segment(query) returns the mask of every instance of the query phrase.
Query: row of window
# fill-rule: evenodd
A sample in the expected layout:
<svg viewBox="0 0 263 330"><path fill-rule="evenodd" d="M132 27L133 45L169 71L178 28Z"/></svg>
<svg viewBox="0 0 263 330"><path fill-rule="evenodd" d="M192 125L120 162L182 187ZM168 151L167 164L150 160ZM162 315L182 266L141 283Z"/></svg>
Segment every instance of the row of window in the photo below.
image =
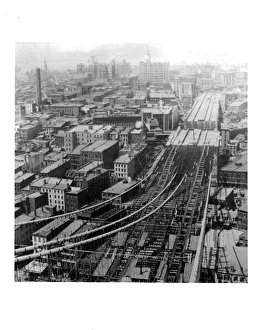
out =
<svg viewBox="0 0 263 330"><path fill-rule="evenodd" d="M245 277L239 276L234 275L233 277L232 275L232 281L234 282L238 282L238 281L243 283L244 281L245 283ZM219 280L231 281L230 280L231 276L229 275L224 275L218 274L218 276L217 276Z"/></svg>
<svg viewBox="0 0 263 330"><path fill-rule="evenodd" d="M114 165L117 169L118 167L121 168L119 167L123 168L123 167L128 165L124 164L115 163Z"/></svg>

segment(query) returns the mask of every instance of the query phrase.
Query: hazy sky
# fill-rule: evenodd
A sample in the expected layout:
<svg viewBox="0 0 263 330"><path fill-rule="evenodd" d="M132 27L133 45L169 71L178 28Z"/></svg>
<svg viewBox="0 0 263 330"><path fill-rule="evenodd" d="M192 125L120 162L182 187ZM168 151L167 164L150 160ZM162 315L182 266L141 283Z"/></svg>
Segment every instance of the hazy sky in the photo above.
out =
<svg viewBox="0 0 263 330"><path fill-rule="evenodd" d="M150 50L152 61L169 61L171 65L179 63L190 63L215 62L225 64L242 63L246 62L246 58L243 53L236 49L229 49L225 51L208 46L204 47L190 47L186 45L174 43L106 43L104 44L88 42L81 42L68 40L67 42L45 43L16 43L16 65L25 70L32 69L38 66L43 67L44 60L46 59L48 64L49 69L56 69L60 70L75 69L78 63L85 63L94 55L96 60L100 62L108 62L114 59L119 62L125 59L134 65L138 64L140 60L144 60L147 52L147 47Z"/></svg>
<svg viewBox="0 0 263 330"><path fill-rule="evenodd" d="M25 0L31 6L25 6L25 1L17 1L14 13L16 18L14 22L16 41L43 42L56 42L59 49L66 51L80 48L86 51L98 45L108 43L152 43L163 44L163 60L168 60L172 64L183 61L190 62L216 61L225 63L242 62L247 62L249 48L247 44L249 40L247 21L248 11L245 2L233 0L208 1L208 0L182 1L162 0L161 2L134 0L125 4L119 0L90 2L77 0L70 4L68 2L47 0L40 5L35 1Z"/></svg>

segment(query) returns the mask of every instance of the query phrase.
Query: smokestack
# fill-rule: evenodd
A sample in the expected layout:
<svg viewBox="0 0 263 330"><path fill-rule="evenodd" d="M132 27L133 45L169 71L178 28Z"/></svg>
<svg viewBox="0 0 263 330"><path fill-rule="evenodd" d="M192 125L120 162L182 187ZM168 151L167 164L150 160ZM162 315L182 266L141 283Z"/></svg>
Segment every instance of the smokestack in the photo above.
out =
<svg viewBox="0 0 263 330"><path fill-rule="evenodd" d="M37 101L39 109L40 111L42 102L41 91L41 77L40 68L36 68L36 72L37 88Z"/></svg>

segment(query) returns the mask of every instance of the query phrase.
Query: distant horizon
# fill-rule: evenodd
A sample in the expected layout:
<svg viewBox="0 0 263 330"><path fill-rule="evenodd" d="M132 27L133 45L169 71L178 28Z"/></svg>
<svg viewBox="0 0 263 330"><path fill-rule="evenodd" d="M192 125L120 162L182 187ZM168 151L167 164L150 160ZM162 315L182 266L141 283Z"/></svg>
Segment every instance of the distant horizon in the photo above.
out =
<svg viewBox="0 0 263 330"><path fill-rule="evenodd" d="M202 64L241 65L247 63L246 59L237 58L236 52L230 52L218 51L211 49L180 49L176 46L157 43L105 43L88 45L84 44L66 42L17 42L15 49L15 65L24 70L31 70L38 66L42 67L46 58L49 69L54 70L75 70L78 63L87 63L93 55L96 61L101 62L110 62L113 58L117 63L125 60L133 65L138 65L140 61L145 60L147 49L149 48L153 62L169 62L171 66L180 65Z"/></svg>

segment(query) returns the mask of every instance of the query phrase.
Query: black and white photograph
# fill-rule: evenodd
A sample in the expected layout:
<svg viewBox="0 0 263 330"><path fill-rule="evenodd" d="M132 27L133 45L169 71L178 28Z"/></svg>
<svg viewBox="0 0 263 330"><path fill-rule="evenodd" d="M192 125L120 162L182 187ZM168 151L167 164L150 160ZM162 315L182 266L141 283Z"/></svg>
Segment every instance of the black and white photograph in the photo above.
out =
<svg viewBox="0 0 263 330"><path fill-rule="evenodd" d="M3 208L11 237L3 232L8 241L8 266L14 293L21 300L31 298L28 308L36 317L37 304L49 307L54 315L56 306L73 303L77 313L84 314L86 299L95 308L99 322L85 323L84 329L150 329L175 328L175 318L180 318L176 305L185 310L178 326L188 330L186 319L189 311L189 322L205 313L195 311L191 320L190 303L215 312L222 306L224 313L247 292L251 282L255 281L254 266L254 247L248 247L248 236L253 246L255 240L253 232L262 218L254 196L258 195L260 170L252 169L248 175L248 154L259 157L261 139L253 140L253 133L261 131L252 125L258 123L256 109L261 107L254 95L259 93L254 89L253 72L256 60L251 59L251 38L245 17L251 15L241 2L210 2L206 1L182 3L167 1L160 3L149 1L122 2L113 0L95 3L82 1L73 3L58 1L38 3L30 1L5 5L5 20L13 30L5 53L10 59L10 73L11 99L7 95L11 117L8 129L10 138L5 134L3 141L10 140L3 151L10 151L6 164L11 173L5 174ZM129 318L136 319L136 299L140 300L139 314L155 324L126 324L126 316L112 316L117 324L101 323L105 306L108 314L131 303ZM153 322L160 303L167 323ZM248 138L248 116L251 124ZM175 300L174 316L170 315ZM155 310L148 311L148 302ZM253 166L260 158L249 162ZM251 188L248 202L248 184ZM67 326L75 324L72 319ZM77 299L77 290L82 297ZM246 319L243 326L249 327ZM89 310L87 317L94 314Z"/></svg>
<svg viewBox="0 0 263 330"><path fill-rule="evenodd" d="M166 283L248 283L247 251L248 247L247 176L247 152L248 76L247 63L230 63L225 55L222 60L208 60L210 55L188 56L188 61L170 62L164 59L172 56L160 45L127 43L99 45L87 51L77 50L67 51L54 44L16 43L15 166L15 281L137 282Z"/></svg>

